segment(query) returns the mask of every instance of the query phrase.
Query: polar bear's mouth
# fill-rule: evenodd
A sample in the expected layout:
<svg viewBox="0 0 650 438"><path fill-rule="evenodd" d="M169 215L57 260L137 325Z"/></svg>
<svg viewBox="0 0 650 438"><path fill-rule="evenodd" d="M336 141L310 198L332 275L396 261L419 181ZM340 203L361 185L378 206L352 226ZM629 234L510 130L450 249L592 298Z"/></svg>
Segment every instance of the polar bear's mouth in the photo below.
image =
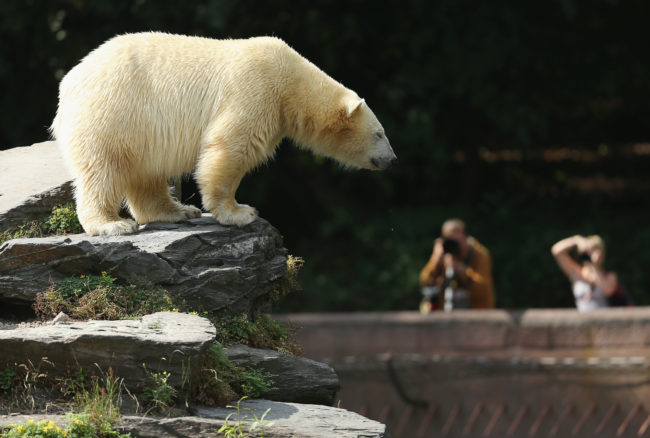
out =
<svg viewBox="0 0 650 438"><path fill-rule="evenodd" d="M372 167L373 165L376 170L384 170L390 167L396 163L397 162L397 158L394 154L392 157L383 158L376 158L378 157L371 158L370 163L371 161Z"/></svg>

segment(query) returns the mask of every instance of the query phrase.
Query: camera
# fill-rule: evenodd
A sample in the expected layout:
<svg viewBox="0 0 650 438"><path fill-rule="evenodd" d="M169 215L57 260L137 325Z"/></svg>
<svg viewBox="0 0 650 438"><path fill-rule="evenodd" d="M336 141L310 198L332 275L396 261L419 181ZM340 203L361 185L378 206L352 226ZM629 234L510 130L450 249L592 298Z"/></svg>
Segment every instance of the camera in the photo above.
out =
<svg viewBox="0 0 650 438"><path fill-rule="evenodd" d="M450 254L456 258L460 258L461 252L460 244L456 239L443 238L443 254Z"/></svg>

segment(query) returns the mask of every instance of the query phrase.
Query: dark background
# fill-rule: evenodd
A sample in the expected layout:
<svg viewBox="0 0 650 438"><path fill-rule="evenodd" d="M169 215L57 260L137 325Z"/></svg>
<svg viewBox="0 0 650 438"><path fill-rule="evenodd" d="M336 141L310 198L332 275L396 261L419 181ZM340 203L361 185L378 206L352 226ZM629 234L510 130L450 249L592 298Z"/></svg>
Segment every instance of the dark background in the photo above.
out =
<svg viewBox="0 0 650 438"><path fill-rule="evenodd" d="M237 200L251 204L283 233L288 250L306 261L300 277L304 290L286 299L279 311L416 309L419 301L417 274L426 261L442 221L452 215L465 219L471 233L492 251L498 306L508 308L573 306L569 285L550 256L550 245L571 234L601 234L608 245L607 267L617 271L639 304L649 304L650 237L648 199L650 192L650 52L650 1L505 1L417 0L396 2L344 1L96 1L5 1L0 2L0 148L6 148L44 141L56 108L58 79L91 50L115 34L151 30L225 38L273 35L280 37L324 71L365 98L383 124L400 160L398 166L385 172L351 171L283 143L275 161L244 178Z"/></svg>

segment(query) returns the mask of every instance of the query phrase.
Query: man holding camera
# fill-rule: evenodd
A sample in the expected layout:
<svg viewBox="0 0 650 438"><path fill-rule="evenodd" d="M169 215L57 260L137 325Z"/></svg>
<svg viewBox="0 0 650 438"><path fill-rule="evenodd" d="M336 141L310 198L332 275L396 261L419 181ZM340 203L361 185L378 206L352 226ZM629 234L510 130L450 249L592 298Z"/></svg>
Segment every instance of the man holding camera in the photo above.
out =
<svg viewBox="0 0 650 438"><path fill-rule="evenodd" d="M420 272L420 281L425 299L424 303L429 302L429 308L420 310L443 309L447 311L460 308L485 309L494 308L495 302L491 263L491 257L488 250L474 238L467 235L464 222L459 219L449 219L442 224L441 237L435 240L432 254L428 262Z"/></svg>

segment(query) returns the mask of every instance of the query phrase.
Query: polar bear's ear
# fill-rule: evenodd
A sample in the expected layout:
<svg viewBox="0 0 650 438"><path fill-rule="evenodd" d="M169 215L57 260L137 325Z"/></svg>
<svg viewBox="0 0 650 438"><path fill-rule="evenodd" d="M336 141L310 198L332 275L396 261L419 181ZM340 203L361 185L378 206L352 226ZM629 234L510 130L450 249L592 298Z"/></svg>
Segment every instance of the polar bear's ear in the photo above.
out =
<svg viewBox="0 0 650 438"><path fill-rule="evenodd" d="M364 99L351 99L347 101L346 106L346 112L348 117L351 117L354 113L365 101Z"/></svg>

